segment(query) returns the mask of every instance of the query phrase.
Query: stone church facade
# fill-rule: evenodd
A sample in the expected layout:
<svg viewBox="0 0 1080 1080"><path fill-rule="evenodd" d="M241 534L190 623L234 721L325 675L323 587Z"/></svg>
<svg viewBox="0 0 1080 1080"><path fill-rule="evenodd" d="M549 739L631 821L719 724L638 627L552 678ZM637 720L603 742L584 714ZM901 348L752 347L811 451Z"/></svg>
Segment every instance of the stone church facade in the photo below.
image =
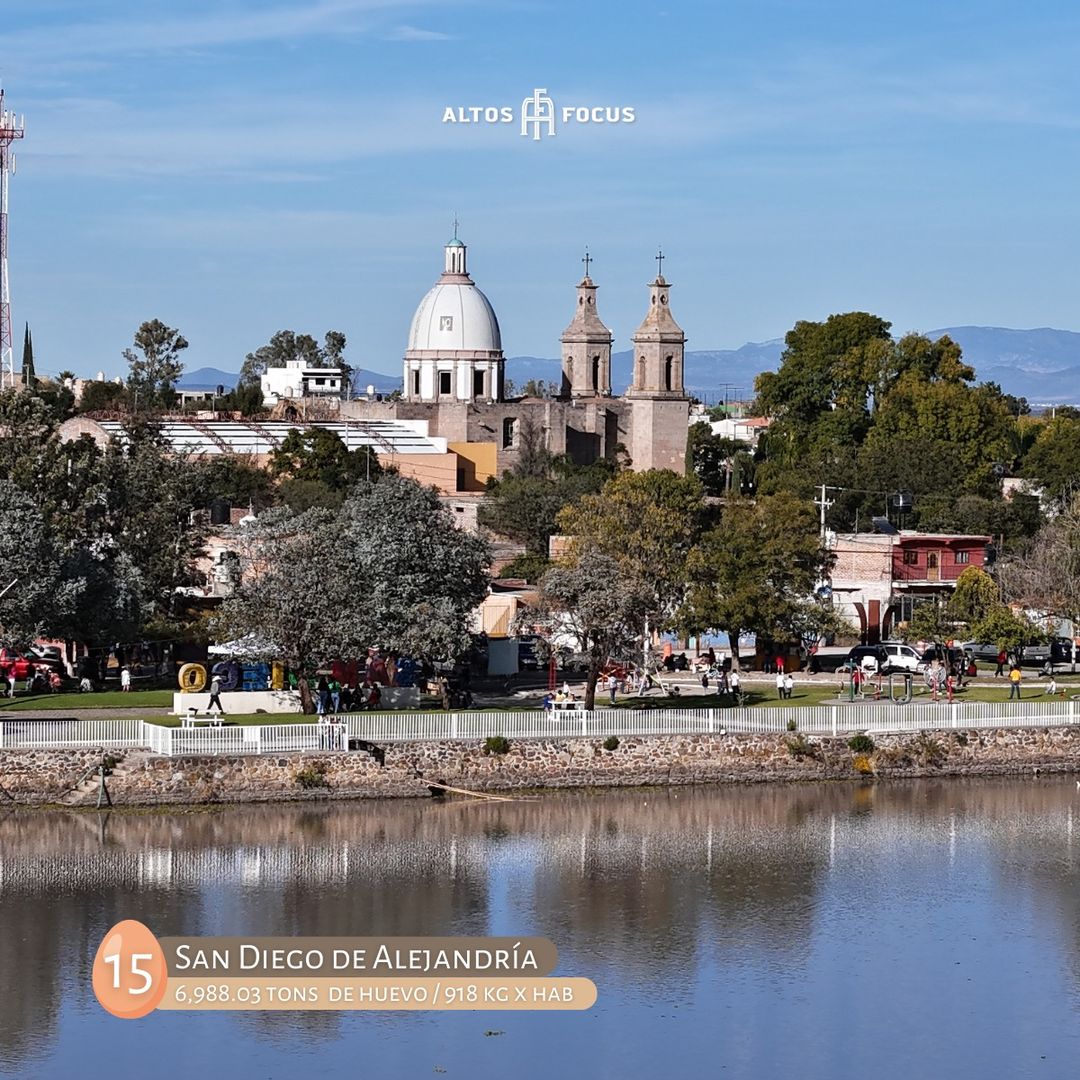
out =
<svg viewBox="0 0 1080 1080"><path fill-rule="evenodd" d="M633 470L663 468L684 472L690 407L683 380L685 336L670 311L670 285L660 272L649 286L649 307L632 340L634 360L632 384L622 397L611 394L612 335L597 311L597 286L587 273L577 285L574 316L561 337L562 376L560 393L555 399L507 398L500 328L493 307L468 273L466 245L456 236L445 246L443 274L420 302L412 321L404 361L402 398L396 401L342 403L342 416L428 421L430 434L454 444L495 444L498 474L513 466L528 440L539 437L553 454L566 454L582 465L604 458L628 457Z"/></svg>

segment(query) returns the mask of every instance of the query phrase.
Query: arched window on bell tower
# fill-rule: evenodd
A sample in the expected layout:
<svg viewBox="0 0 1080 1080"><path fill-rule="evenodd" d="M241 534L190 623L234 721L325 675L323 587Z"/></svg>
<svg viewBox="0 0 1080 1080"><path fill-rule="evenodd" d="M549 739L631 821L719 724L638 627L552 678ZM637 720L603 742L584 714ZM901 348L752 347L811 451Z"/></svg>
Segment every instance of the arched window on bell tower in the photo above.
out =
<svg viewBox="0 0 1080 1080"><path fill-rule="evenodd" d="M665 360L664 377L664 389L669 392L673 389L673 355L668 355Z"/></svg>

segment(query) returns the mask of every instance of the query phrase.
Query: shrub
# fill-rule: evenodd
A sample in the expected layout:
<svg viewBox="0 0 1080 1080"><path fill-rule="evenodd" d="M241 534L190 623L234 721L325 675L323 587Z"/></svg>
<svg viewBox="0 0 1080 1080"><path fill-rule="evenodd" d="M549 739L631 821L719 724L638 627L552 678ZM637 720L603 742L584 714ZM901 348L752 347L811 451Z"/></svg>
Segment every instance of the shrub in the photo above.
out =
<svg viewBox="0 0 1080 1080"><path fill-rule="evenodd" d="M852 762L854 770L861 775L871 775L875 773L874 763L867 753L856 753Z"/></svg>
<svg viewBox="0 0 1080 1080"><path fill-rule="evenodd" d="M931 767L940 765L948 754L940 741L924 731L920 733L913 741L911 745L912 753L921 763L925 767Z"/></svg>
<svg viewBox="0 0 1080 1080"><path fill-rule="evenodd" d="M620 742L617 736L611 735L604 739L603 748L608 751L614 751L619 747Z"/></svg>
<svg viewBox="0 0 1080 1080"><path fill-rule="evenodd" d="M848 748L855 753L866 755L872 753L875 748L874 740L869 735L863 734L856 734L848 740Z"/></svg>
<svg viewBox="0 0 1080 1080"><path fill-rule="evenodd" d="M790 755L797 760L808 758L813 760L818 758L820 754L820 747L801 733L795 737L786 739L785 742Z"/></svg>
<svg viewBox="0 0 1080 1080"><path fill-rule="evenodd" d="M509 740L503 736L493 736L485 739L483 746L483 753L486 755L496 754L500 755L505 754L509 751L510 745Z"/></svg>
<svg viewBox="0 0 1080 1080"><path fill-rule="evenodd" d="M314 762L303 769L297 771L294 778L297 784L302 788L306 790L318 788L330 788L326 775L327 771L327 763L319 761Z"/></svg>
<svg viewBox="0 0 1080 1080"><path fill-rule="evenodd" d="M790 718L787 722L786 728L790 732L795 732L797 729L797 722L795 718Z"/></svg>
<svg viewBox="0 0 1080 1080"><path fill-rule="evenodd" d="M956 732L953 737L957 745L961 747L967 747L969 742L968 737L964 732Z"/></svg>
<svg viewBox="0 0 1080 1080"><path fill-rule="evenodd" d="M878 768L903 768L911 766L913 762L912 754L909 746L898 743L891 746L887 746L878 750L875 755Z"/></svg>
<svg viewBox="0 0 1080 1080"><path fill-rule="evenodd" d="M546 556L538 555L523 554L517 556L504 566L499 572L499 576L503 578L524 578L527 582L535 584L550 567L550 561Z"/></svg>

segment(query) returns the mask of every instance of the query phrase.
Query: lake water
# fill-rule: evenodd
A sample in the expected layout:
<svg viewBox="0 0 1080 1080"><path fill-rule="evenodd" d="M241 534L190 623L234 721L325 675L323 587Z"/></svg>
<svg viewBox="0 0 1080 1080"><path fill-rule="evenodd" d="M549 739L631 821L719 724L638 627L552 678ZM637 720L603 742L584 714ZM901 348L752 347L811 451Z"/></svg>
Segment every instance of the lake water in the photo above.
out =
<svg viewBox="0 0 1080 1080"><path fill-rule="evenodd" d="M1066 1078L1080 1074L1080 793L1071 777L1022 781L961 781L698 789L547 797L519 803L378 803L241 808L194 814L9 813L0 818L0 1076L36 1078L154 1077L193 1080L304 1077L592 1078L681 1077ZM108 1017L91 996L89 970L102 933L123 917L143 920L159 935L544 935L557 942L561 974L590 977L600 989L597 1006L585 1013L157 1013L134 1023Z"/></svg>

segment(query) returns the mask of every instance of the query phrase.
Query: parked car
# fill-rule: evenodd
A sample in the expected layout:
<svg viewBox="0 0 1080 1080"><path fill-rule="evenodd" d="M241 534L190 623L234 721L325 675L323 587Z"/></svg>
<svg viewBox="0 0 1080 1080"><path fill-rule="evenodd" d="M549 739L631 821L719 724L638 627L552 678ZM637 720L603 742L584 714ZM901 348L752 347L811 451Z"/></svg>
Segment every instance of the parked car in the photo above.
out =
<svg viewBox="0 0 1080 1080"><path fill-rule="evenodd" d="M886 674L890 664L888 651L881 645L860 645L851 649L843 666L843 670L852 670L857 666L865 672Z"/></svg>
<svg viewBox="0 0 1080 1080"><path fill-rule="evenodd" d="M1001 650L999 646L993 643L969 641L962 643L962 648L974 659L978 661L991 662L996 663L999 654Z"/></svg>
<svg viewBox="0 0 1080 1080"><path fill-rule="evenodd" d="M921 671L924 666L921 655L913 647L905 643L896 641L886 641L881 643L888 655L888 670L914 673Z"/></svg>

